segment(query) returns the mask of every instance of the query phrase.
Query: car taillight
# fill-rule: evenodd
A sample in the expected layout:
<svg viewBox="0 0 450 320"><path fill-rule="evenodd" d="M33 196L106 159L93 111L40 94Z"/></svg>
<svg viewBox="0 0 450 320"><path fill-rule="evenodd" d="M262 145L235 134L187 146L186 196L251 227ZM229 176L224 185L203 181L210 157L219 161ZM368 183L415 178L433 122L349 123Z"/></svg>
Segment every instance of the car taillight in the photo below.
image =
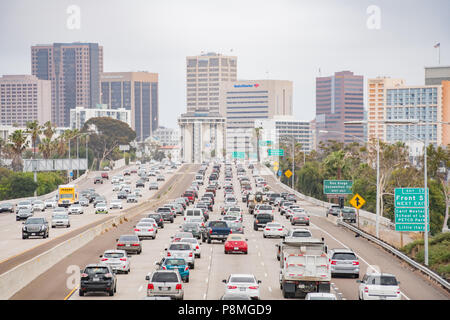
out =
<svg viewBox="0 0 450 320"><path fill-rule="evenodd" d="M257 289L260 287L256 286L250 286L249 289Z"/></svg>
<svg viewBox="0 0 450 320"><path fill-rule="evenodd" d="M189 254L189 257L192 257L193 255L191 251Z"/></svg>
<svg viewBox="0 0 450 320"><path fill-rule="evenodd" d="M267 228L264 230L269 231L270 231L270 228Z"/></svg>
<svg viewBox="0 0 450 320"><path fill-rule="evenodd" d="M229 289L237 289L237 286L234 286L230 285L226 287Z"/></svg>
<svg viewBox="0 0 450 320"><path fill-rule="evenodd" d="M282 227L281 229L276 229L279 231L283 231Z"/></svg>
<svg viewBox="0 0 450 320"><path fill-rule="evenodd" d="M154 290L154 285L150 283L148 285L148 290Z"/></svg>
<svg viewBox="0 0 450 320"><path fill-rule="evenodd" d="M209 233L212 234L212 229L210 229Z"/></svg>
<svg viewBox="0 0 450 320"><path fill-rule="evenodd" d="M186 266L184 270L184 271L188 271L189 270L189 266Z"/></svg>
<svg viewBox="0 0 450 320"><path fill-rule="evenodd" d="M101 259L101 261L107 261L108 259L109 258L105 258Z"/></svg>
<svg viewBox="0 0 450 320"><path fill-rule="evenodd" d="M196 249L199 249L199 246L197 244Z"/></svg>
<svg viewBox="0 0 450 320"><path fill-rule="evenodd" d="M149 233L150 232L154 231L153 227L152 229L148 229Z"/></svg>
<svg viewBox="0 0 450 320"><path fill-rule="evenodd" d="M162 268L163 270L167 270L166 266L163 266Z"/></svg>
<svg viewBox="0 0 450 320"><path fill-rule="evenodd" d="M355 265L359 265L359 261L353 261L352 264Z"/></svg>
<svg viewBox="0 0 450 320"><path fill-rule="evenodd" d="M332 265L336 265L336 261L334 260L332 260L331 263Z"/></svg>
<svg viewBox="0 0 450 320"><path fill-rule="evenodd" d="M367 285L364 289L364 292L367 293L368 293L368 289Z"/></svg>
<svg viewBox="0 0 450 320"><path fill-rule="evenodd" d="M103 276L106 278L111 278L112 276L112 274L110 273L108 273Z"/></svg>
<svg viewBox="0 0 450 320"><path fill-rule="evenodd" d="M167 252L167 256L170 257L171 255L171 253L169 252Z"/></svg>
<svg viewBox="0 0 450 320"><path fill-rule="evenodd" d="M181 290L182 288L182 284L177 284L175 289L177 290Z"/></svg>
<svg viewBox="0 0 450 320"><path fill-rule="evenodd" d="M259 223L259 221L257 220L254 222Z"/></svg>
<svg viewBox="0 0 450 320"><path fill-rule="evenodd" d="M120 258L120 261L127 261L127 259L125 258Z"/></svg>
<svg viewBox="0 0 450 320"><path fill-rule="evenodd" d="M134 231L140 231L140 229L134 229Z"/></svg>
<svg viewBox="0 0 450 320"><path fill-rule="evenodd" d="M117 244L117 246L124 246L124 244Z"/></svg>
<svg viewBox="0 0 450 320"><path fill-rule="evenodd" d="M139 246L139 244L132 244L132 246Z"/></svg>
<svg viewBox="0 0 450 320"><path fill-rule="evenodd" d="M87 273L83 273L81 275L80 274L81 278L85 278L89 276L88 275Z"/></svg>

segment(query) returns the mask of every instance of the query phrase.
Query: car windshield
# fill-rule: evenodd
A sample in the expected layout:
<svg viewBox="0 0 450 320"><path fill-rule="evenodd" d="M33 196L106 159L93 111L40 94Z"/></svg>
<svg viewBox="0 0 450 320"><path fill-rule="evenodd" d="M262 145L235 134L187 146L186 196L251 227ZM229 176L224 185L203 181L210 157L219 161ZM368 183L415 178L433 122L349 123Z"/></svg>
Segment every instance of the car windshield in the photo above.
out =
<svg viewBox="0 0 450 320"><path fill-rule="evenodd" d="M269 214L258 214L257 217L259 219L270 219L272 216Z"/></svg>
<svg viewBox="0 0 450 320"><path fill-rule="evenodd" d="M136 236L129 235L131 236L120 236L119 241L125 241L138 242L139 240L140 239Z"/></svg>
<svg viewBox="0 0 450 320"><path fill-rule="evenodd" d="M179 244L171 244L169 248L169 250L191 250L191 246L188 244L183 244L177 243Z"/></svg>
<svg viewBox="0 0 450 320"><path fill-rule="evenodd" d="M154 282L178 282L178 278L175 272L155 272L153 276L151 281Z"/></svg>
<svg viewBox="0 0 450 320"><path fill-rule="evenodd" d="M229 281L229 282L236 283L255 283L255 281L253 277L245 277L241 276L243 277L231 277Z"/></svg>
<svg viewBox="0 0 450 320"><path fill-rule="evenodd" d="M335 253L332 259L335 260L357 260L357 257L352 253Z"/></svg>
<svg viewBox="0 0 450 320"><path fill-rule="evenodd" d="M90 274L88 275L99 274L107 274L109 272L108 268L104 267L89 267L85 269L85 273Z"/></svg>
<svg viewBox="0 0 450 320"><path fill-rule="evenodd" d="M19 206L24 205L31 205L31 202L27 201L23 201L25 202L19 202L18 206L19 204Z"/></svg>
<svg viewBox="0 0 450 320"><path fill-rule="evenodd" d="M295 231L292 233L292 237L311 237L311 233L310 233L306 231Z"/></svg>
<svg viewBox="0 0 450 320"><path fill-rule="evenodd" d="M164 208L158 208L158 210L156 211L161 212L170 212L171 211L170 208L166 207L162 207Z"/></svg>
<svg viewBox="0 0 450 320"><path fill-rule="evenodd" d="M277 223L269 223L265 226L268 227L281 227L281 225Z"/></svg>
<svg viewBox="0 0 450 320"><path fill-rule="evenodd" d="M212 222L211 221L209 225L210 227L221 228L227 228L228 226L226 222L222 221L213 221Z"/></svg>
<svg viewBox="0 0 450 320"><path fill-rule="evenodd" d="M243 238L239 236L231 236L227 239L233 241L244 241L244 238Z"/></svg>
<svg viewBox="0 0 450 320"><path fill-rule="evenodd" d="M183 238L179 241L182 242L186 242L196 244L198 243L198 240L194 238Z"/></svg>
<svg viewBox="0 0 450 320"><path fill-rule="evenodd" d="M272 207L270 206L263 206L265 205L261 206L260 205L259 210L272 210Z"/></svg>
<svg viewBox="0 0 450 320"><path fill-rule="evenodd" d="M43 224L44 222L45 221L41 218L29 218L31 219L27 219L26 224Z"/></svg>
<svg viewBox="0 0 450 320"><path fill-rule="evenodd" d="M184 224L183 228L186 229L197 229L198 225L197 223L187 223L185 224Z"/></svg>
<svg viewBox="0 0 450 320"><path fill-rule="evenodd" d="M169 259L165 260L164 264L170 266L182 266L186 265L186 263L184 259Z"/></svg>
<svg viewBox="0 0 450 320"><path fill-rule="evenodd" d="M368 279L367 284L379 285L392 286L398 286L396 278L392 276L370 276Z"/></svg>
<svg viewBox="0 0 450 320"><path fill-rule="evenodd" d="M108 252L110 253L105 253L104 256L106 258L120 258L124 257L124 253L118 252Z"/></svg>
<svg viewBox="0 0 450 320"><path fill-rule="evenodd" d="M56 214L58 215L53 215L53 219L68 219L68 215Z"/></svg>
<svg viewBox="0 0 450 320"><path fill-rule="evenodd" d="M144 223L140 223L136 226L139 227L152 227L153 225L152 223L146 222L142 222Z"/></svg>
<svg viewBox="0 0 450 320"><path fill-rule="evenodd" d="M350 208L346 209L345 207L343 210L342 208L342 212L345 213L355 213L355 210Z"/></svg>

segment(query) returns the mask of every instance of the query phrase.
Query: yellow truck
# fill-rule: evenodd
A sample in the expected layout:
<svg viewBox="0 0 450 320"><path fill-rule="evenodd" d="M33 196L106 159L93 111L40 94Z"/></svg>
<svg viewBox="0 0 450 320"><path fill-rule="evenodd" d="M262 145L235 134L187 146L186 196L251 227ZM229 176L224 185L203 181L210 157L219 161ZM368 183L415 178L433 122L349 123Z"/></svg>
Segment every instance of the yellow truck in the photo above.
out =
<svg viewBox="0 0 450 320"><path fill-rule="evenodd" d="M61 207L68 207L73 204L78 202L79 198L78 197L78 189L76 185L59 185L58 190L58 206Z"/></svg>

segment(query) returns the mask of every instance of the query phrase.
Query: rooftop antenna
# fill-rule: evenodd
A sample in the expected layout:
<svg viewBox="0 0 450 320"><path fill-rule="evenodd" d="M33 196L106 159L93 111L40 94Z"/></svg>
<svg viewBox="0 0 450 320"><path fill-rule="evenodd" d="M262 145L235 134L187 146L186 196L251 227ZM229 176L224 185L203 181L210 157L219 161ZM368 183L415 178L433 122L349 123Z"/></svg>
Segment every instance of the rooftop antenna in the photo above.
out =
<svg viewBox="0 0 450 320"><path fill-rule="evenodd" d="M321 68L319 66L318 74L319 72L319 77L321 77Z"/></svg>

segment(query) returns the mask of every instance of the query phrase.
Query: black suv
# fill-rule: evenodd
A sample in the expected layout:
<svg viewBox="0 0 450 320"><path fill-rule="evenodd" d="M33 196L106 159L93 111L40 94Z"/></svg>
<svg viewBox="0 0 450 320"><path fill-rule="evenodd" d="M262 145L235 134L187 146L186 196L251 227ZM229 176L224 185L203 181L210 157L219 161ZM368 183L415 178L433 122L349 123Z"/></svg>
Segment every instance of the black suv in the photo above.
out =
<svg viewBox="0 0 450 320"><path fill-rule="evenodd" d="M161 214L159 213L149 213L147 217L149 218L153 218L156 222L160 228L164 228L164 220Z"/></svg>
<svg viewBox="0 0 450 320"><path fill-rule="evenodd" d="M80 270L81 272L81 278L79 291L79 295L83 297L86 292L106 292L112 297L116 291L117 284L117 280L116 276L110 266L102 264L88 264L84 270Z"/></svg>
<svg viewBox="0 0 450 320"><path fill-rule="evenodd" d="M94 182L94 184L100 183L103 184L103 180L101 176L97 176L99 177L95 177Z"/></svg>
<svg viewBox="0 0 450 320"><path fill-rule="evenodd" d="M169 221L172 223L174 223L174 216L173 216L170 208L168 207L159 207L156 212L160 214L161 214L162 217L164 221Z"/></svg>
<svg viewBox="0 0 450 320"><path fill-rule="evenodd" d="M30 217L23 223L24 225L22 229L22 239L26 239L31 236L40 236L44 238L48 238L49 236L49 227L48 223L46 219L42 217Z"/></svg>
<svg viewBox="0 0 450 320"><path fill-rule="evenodd" d="M254 226L254 230L256 231L259 230L260 227L265 227L266 224L273 221L274 219L272 214L264 213L260 213L255 216Z"/></svg>

